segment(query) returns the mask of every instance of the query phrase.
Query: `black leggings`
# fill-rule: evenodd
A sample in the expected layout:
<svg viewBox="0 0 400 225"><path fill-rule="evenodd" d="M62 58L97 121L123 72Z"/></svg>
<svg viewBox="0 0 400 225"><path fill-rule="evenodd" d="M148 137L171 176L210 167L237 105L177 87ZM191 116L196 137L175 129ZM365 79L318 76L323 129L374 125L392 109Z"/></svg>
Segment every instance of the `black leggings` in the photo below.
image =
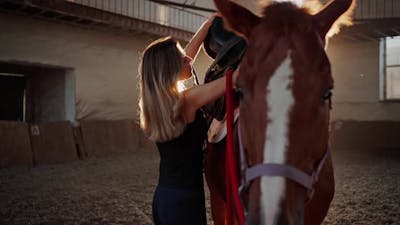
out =
<svg viewBox="0 0 400 225"><path fill-rule="evenodd" d="M204 189L196 190L174 188L158 186L156 189L153 200L153 218L155 225L206 225L206 218Z"/></svg>

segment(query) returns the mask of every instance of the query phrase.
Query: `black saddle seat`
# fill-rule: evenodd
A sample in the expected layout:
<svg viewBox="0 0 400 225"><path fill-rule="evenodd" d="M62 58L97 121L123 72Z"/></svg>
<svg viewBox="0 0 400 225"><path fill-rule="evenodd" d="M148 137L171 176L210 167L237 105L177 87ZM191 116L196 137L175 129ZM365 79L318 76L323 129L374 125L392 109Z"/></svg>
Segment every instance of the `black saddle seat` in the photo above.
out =
<svg viewBox="0 0 400 225"><path fill-rule="evenodd" d="M223 21L221 17L216 17L213 21L208 33L205 39L204 43L204 47L206 52L214 61L206 73L204 83L208 83L225 75L226 69L231 68L236 69L240 62L245 51L246 47L246 41L242 38L233 33L228 31L224 28ZM224 120L225 116L225 97L221 97L212 103L205 106L204 110L214 118L220 121Z"/></svg>

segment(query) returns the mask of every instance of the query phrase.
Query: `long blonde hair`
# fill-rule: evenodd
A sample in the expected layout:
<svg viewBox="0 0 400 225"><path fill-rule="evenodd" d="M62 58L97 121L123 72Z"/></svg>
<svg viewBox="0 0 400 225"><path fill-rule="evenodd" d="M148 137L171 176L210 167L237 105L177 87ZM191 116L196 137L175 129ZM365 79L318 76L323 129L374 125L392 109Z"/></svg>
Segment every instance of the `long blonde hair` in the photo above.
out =
<svg viewBox="0 0 400 225"><path fill-rule="evenodd" d="M140 125L147 137L151 140L160 142L170 140L178 136L184 131L186 123L182 112L183 102L182 95L178 92L176 84L183 64L183 51L178 42L171 38L167 37L152 42L145 50L139 68L139 91Z"/></svg>

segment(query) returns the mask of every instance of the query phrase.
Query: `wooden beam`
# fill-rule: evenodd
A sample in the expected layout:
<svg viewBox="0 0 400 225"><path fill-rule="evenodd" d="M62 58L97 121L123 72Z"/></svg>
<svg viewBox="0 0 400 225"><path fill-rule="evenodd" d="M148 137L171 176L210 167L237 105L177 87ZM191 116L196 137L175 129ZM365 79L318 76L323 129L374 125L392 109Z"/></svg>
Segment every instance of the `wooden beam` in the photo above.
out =
<svg viewBox="0 0 400 225"><path fill-rule="evenodd" d="M179 6L179 7L191 9L196 10L208 12L214 13L217 11L214 9L207 8L184 4L170 1L158 0L150 0L148 1L154 2L160 4L168 5Z"/></svg>
<svg viewBox="0 0 400 225"><path fill-rule="evenodd" d="M13 4L24 6L28 9L36 9L40 11L31 14L29 11L19 11L21 13L31 15L38 18L50 19L53 21L58 21L90 28L95 27L95 24L102 24L106 26L111 30L123 30L127 31L134 30L138 33L141 32L159 36L165 36L170 35L180 40L187 41L192 37L193 32L167 26L152 22L142 20L135 18L98 9L79 4L57 0L50 0L46 1L40 0L13 0ZM18 14L19 10L8 9L6 8L2 9L0 3L0 10L4 10L8 12L14 12ZM53 17L45 16L44 12L51 12L57 14ZM69 21L65 19L67 17L72 19ZM88 23L83 23L83 21L88 21Z"/></svg>
<svg viewBox="0 0 400 225"><path fill-rule="evenodd" d="M375 33L383 37L391 36L389 34L385 33L380 30L378 30L374 29L374 33Z"/></svg>
<svg viewBox="0 0 400 225"><path fill-rule="evenodd" d="M395 35L400 35L400 28L398 27L396 27L394 28L391 29L397 34Z"/></svg>

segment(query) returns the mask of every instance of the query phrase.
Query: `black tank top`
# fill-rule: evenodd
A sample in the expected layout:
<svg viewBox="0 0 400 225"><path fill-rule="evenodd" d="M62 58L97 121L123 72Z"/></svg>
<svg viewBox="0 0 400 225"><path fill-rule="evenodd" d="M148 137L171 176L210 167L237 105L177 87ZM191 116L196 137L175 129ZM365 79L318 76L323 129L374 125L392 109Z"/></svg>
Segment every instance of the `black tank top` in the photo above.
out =
<svg viewBox="0 0 400 225"><path fill-rule="evenodd" d="M203 168L203 147L206 136L207 127L206 120L201 110L196 111L196 118L192 123L188 124L184 132L178 137L169 141L156 143L160 154L159 181L159 185L161 186L196 189L203 188L203 176L202 172Z"/></svg>

